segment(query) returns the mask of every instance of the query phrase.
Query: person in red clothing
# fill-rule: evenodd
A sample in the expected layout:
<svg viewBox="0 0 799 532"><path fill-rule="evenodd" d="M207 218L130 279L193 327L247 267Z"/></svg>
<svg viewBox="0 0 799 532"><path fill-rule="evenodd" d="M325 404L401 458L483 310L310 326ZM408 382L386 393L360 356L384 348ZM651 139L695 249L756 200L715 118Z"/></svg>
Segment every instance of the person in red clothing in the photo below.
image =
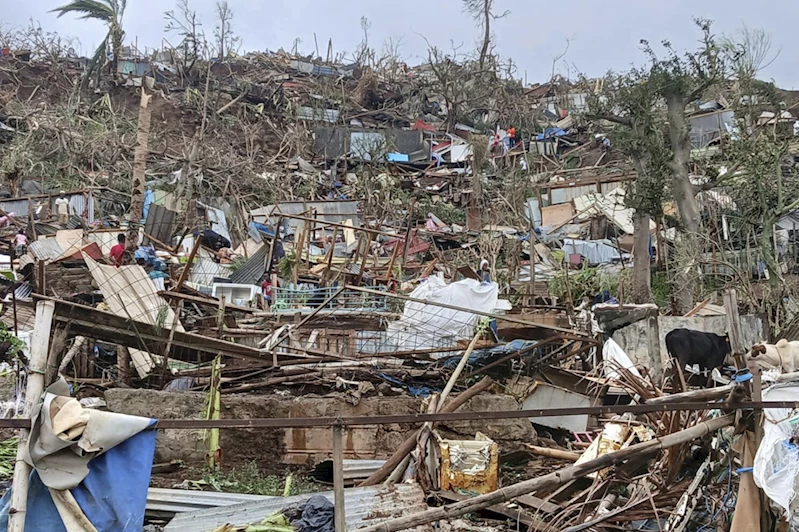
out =
<svg viewBox="0 0 799 532"><path fill-rule="evenodd" d="M112 247L110 252L110 256L112 264L118 267L122 265L123 261L123 257L125 252L126 246L126 238L124 234L118 234L118 244Z"/></svg>

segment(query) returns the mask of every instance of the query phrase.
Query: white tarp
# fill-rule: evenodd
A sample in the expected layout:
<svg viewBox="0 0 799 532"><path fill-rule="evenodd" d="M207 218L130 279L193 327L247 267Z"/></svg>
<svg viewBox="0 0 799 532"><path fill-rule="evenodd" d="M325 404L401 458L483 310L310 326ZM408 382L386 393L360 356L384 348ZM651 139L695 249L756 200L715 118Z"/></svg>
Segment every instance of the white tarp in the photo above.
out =
<svg viewBox="0 0 799 532"><path fill-rule="evenodd" d="M482 316L468 312L456 310L429 304L408 301L405 305L402 318L389 324L387 328L386 340L390 345L378 351L425 349L441 347L450 347L459 340L472 338L475 328ZM433 276L414 290L409 296L413 298L484 312L492 312L497 308L498 294L498 284L493 282L484 284L473 279L466 279L447 285L441 277Z"/></svg>
<svg viewBox="0 0 799 532"><path fill-rule="evenodd" d="M612 379L622 379L617 370L620 367L626 369L636 376L641 377L640 373L635 367L632 361L624 351L614 340L609 338L603 345L602 355L604 364L604 372L606 377Z"/></svg>
<svg viewBox="0 0 799 532"><path fill-rule="evenodd" d="M785 510L790 521L796 512L799 501L795 500L799 481L799 446L790 443L793 434L799 427L799 409L767 409L763 410L765 418L763 438L758 448L753 465L753 473L755 482L769 498ZM762 401L799 401L799 383L786 383L772 386L762 393Z"/></svg>

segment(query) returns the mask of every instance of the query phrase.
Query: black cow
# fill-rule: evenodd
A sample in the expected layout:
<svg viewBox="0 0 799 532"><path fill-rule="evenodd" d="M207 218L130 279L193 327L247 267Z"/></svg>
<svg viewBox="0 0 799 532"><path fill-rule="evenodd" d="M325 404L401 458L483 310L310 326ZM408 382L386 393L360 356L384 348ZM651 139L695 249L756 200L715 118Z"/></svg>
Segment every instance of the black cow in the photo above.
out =
<svg viewBox="0 0 799 532"><path fill-rule="evenodd" d="M676 358L681 371L688 365L698 364L700 369L708 372L707 387L711 382L712 378L710 373L712 369L722 367L727 356L731 351L729 337L716 334L681 328L670 331L665 338L666 347L671 357Z"/></svg>

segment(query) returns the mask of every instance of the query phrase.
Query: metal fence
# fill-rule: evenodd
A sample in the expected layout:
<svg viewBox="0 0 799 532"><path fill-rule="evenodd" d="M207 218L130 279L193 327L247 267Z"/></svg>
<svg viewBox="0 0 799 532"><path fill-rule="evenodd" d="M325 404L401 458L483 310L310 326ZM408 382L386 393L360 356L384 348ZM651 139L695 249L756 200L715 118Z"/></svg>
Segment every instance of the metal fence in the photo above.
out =
<svg viewBox="0 0 799 532"><path fill-rule="evenodd" d="M305 310L314 311L342 289L336 287L300 289L294 288L281 288L275 288L275 297L271 308L275 312L282 313L295 312ZM324 306L323 310L350 311L367 311L371 312L387 310L387 296L345 289ZM385 287L375 287L376 290L385 291Z"/></svg>

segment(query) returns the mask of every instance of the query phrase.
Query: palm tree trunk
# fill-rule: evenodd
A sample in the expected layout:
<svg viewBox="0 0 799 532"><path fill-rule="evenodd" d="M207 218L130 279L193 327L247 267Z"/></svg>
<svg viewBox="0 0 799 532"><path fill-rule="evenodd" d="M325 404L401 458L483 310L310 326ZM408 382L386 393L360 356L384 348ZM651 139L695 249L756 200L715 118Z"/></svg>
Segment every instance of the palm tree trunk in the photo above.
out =
<svg viewBox="0 0 799 532"><path fill-rule="evenodd" d="M150 130L151 114L150 102L152 95L147 94L146 88L142 86L137 133L137 144L134 153L134 160L132 182L130 221L135 232L143 216L145 175L148 153L148 146ZM128 240L128 246L135 247L138 241L138 234Z"/></svg>

